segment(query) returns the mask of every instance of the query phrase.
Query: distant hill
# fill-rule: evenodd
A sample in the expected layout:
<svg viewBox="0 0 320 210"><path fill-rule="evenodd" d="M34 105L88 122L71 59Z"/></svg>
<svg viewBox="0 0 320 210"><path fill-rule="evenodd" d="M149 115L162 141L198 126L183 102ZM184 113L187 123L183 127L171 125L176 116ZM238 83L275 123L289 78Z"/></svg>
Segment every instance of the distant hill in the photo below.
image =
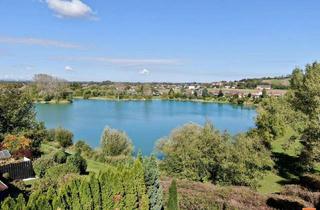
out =
<svg viewBox="0 0 320 210"><path fill-rule="evenodd" d="M288 89L290 82L289 84L290 79L290 75L287 76L275 77L251 78L249 79L243 79L238 81L238 87L241 88L245 88L252 89L256 87L258 85L271 85L272 89Z"/></svg>

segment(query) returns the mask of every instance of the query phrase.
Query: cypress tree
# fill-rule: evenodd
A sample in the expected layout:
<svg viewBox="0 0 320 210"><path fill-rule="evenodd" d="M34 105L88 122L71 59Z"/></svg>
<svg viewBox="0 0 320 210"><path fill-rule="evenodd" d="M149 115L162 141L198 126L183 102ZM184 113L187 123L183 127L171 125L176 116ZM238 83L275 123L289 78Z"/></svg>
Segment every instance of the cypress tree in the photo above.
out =
<svg viewBox="0 0 320 210"><path fill-rule="evenodd" d="M70 184L62 188L66 189L64 191L64 198L66 202L66 205L71 208L72 206L73 208L73 202L71 190Z"/></svg>
<svg viewBox="0 0 320 210"><path fill-rule="evenodd" d="M52 210L51 206L49 204L48 206L48 201L45 195L43 194L44 195L40 195L36 201L36 205L35 203L36 209L43 210Z"/></svg>
<svg viewBox="0 0 320 210"><path fill-rule="evenodd" d="M99 210L102 209L102 203L100 185L99 181L95 174L91 174L90 177L90 186L91 192L93 199L93 207L95 210Z"/></svg>
<svg viewBox="0 0 320 210"><path fill-rule="evenodd" d="M93 203L92 196L90 188L90 186L87 180L82 180L82 182L80 186L80 198L83 210L89 210L93 209Z"/></svg>
<svg viewBox="0 0 320 210"><path fill-rule="evenodd" d="M123 181L121 172L117 171L115 171L115 172L112 176L111 181L110 179L112 186L111 190L112 188L113 195L112 200L113 198L114 208L117 209L123 209L124 205L124 192Z"/></svg>
<svg viewBox="0 0 320 210"><path fill-rule="evenodd" d="M159 181L160 173L157 163L156 158L153 154L150 158L147 158L143 161L145 177L144 177L147 190L147 194L149 199L149 206L150 210L159 210L163 209L163 190L160 184L160 179Z"/></svg>
<svg viewBox="0 0 320 210"><path fill-rule="evenodd" d="M136 160L133 167L133 172L135 177L134 179L134 183L135 183L138 195L139 205L139 209L149 209L149 202L148 197L146 194L146 187L144 179L144 169L142 164L140 160L138 159L136 159Z"/></svg>
<svg viewBox="0 0 320 210"><path fill-rule="evenodd" d="M71 191L71 195L73 202L73 209L81 209L81 205L82 206L80 201L79 192L79 180L73 180L70 186Z"/></svg>
<svg viewBox="0 0 320 210"><path fill-rule="evenodd" d="M113 171L109 170L107 172L102 174L99 176L99 180L101 188L102 208L105 209L113 209L113 201L112 197L113 193L112 191L111 180L110 175L111 177L112 172Z"/></svg>
<svg viewBox="0 0 320 210"><path fill-rule="evenodd" d="M48 202L49 203L51 207L53 207L52 204L52 202L55 196L56 198L57 194L54 188L53 187L49 187L46 195Z"/></svg>
<svg viewBox="0 0 320 210"><path fill-rule="evenodd" d="M1 209L4 210L10 210L14 209L15 205L15 200L13 198L9 197L7 197L3 202L1 206Z"/></svg>
<svg viewBox="0 0 320 210"><path fill-rule="evenodd" d="M138 208L137 207L138 201L138 199L134 182L134 176L132 170L126 170L124 173L123 181L125 192L125 209L129 210Z"/></svg>
<svg viewBox="0 0 320 210"><path fill-rule="evenodd" d="M14 210L24 210L26 207L26 202L22 194L19 194L18 199L17 197L16 204Z"/></svg>
<svg viewBox="0 0 320 210"><path fill-rule="evenodd" d="M53 207L53 209L67 209L67 207L66 203L64 199L64 194L66 193L62 191L64 190L60 190L58 194L54 199L52 203Z"/></svg>
<svg viewBox="0 0 320 210"><path fill-rule="evenodd" d="M38 191L36 191L32 193L29 198L27 206L28 209L36 209L36 205L38 197L42 194Z"/></svg>
<svg viewBox="0 0 320 210"><path fill-rule="evenodd" d="M176 181L174 180L173 180L169 188L169 196L167 209L170 210L179 210L178 199L177 189L176 185Z"/></svg>

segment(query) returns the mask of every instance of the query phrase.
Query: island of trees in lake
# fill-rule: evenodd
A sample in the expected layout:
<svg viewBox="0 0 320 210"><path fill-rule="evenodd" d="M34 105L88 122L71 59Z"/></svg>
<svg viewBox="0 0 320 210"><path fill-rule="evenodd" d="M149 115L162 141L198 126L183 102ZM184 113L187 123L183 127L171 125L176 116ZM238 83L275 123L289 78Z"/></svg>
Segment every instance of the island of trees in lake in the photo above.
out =
<svg viewBox="0 0 320 210"><path fill-rule="evenodd" d="M152 209L156 210L197 209L298 209L305 207L320 207L319 191L320 187L319 163L320 157L320 63L313 63L302 69L295 69L290 77L280 79L287 81L286 91L275 94L271 84L258 84L254 87L250 87L239 81L233 84L221 84L217 87L194 84L124 84L124 93L113 83L100 84L88 83L72 83L45 75L36 75L35 83L9 84L2 84L0 90L0 140L1 144L0 165L0 183L1 209ZM107 127L103 132L99 148L92 148L84 141L74 141L72 132L64 128L47 129L44 124L35 119L34 101L71 101L75 97L91 98L98 97L113 99L146 99L150 98L201 100L230 102L234 99L257 105L256 127L234 136L216 129L212 123L208 122L203 125L189 123L173 130L170 135L161 139L156 146L162 156L161 160L155 156L133 155L133 144L126 132ZM22 180L30 175L24 172L25 168L32 169L36 179ZM153 88L166 86L167 93L159 94ZM133 87L138 93L131 98L128 94ZM243 90L236 96L228 93ZM183 92L176 92L175 86ZM255 97L254 93L259 91L259 95ZM215 91L219 94L210 95ZM244 85L242 90L239 85Z"/></svg>

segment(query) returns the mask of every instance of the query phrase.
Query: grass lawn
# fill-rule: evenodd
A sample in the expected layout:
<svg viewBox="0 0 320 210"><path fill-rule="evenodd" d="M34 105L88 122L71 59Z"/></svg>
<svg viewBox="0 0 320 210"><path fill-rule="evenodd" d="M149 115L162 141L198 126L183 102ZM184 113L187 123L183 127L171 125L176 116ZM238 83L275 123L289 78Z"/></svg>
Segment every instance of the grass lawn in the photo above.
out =
<svg viewBox="0 0 320 210"><path fill-rule="evenodd" d="M260 182L260 187L257 188L257 191L261 193L266 194L272 193L279 192L281 191L282 185L280 184L282 181L286 181L286 179L280 176L273 172L269 172Z"/></svg>
<svg viewBox="0 0 320 210"><path fill-rule="evenodd" d="M283 146L284 145L287 143L289 138L293 135L297 135L295 131L294 132L291 128L286 131L284 136L277 139L272 143L272 152L286 154L292 156L296 156L298 155L301 148L301 144L297 139L296 141L291 143L287 149L284 149Z"/></svg>
<svg viewBox="0 0 320 210"><path fill-rule="evenodd" d="M258 192L265 193L265 194L270 193L278 192L281 190L283 183L289 182L293 179L297 178L295 175L290 173L290 171L285 174L280 172L276 170L272 171L270 171L259 183L260 187L258 188ZM288 141L291 136L296 134L292 129L288 129L285 133L285 135L275 140L272 144L272 151L275 156L280 157L288 157L288 159L293 158L291 159L296 158L298 153L301 148L301 145L299 141L296 141L292 143L285 149L283 147ZM285 159L279 161L277 161L276 164L285 164L287 163Z"/></svg>
<svg viewBox="0 0 320 210"><path fill-rule="evenodd" d="M107 165L103 163L95 161L90 159L86 159L87 163L87 171L89 172L93 172L98 173L99 171L103 171L107 169ZM45 153L43 154L48 154L54 151L60 150L58 148L54 146L49 143L42 143L41 146L41 152ZM66 151L68 154L72 154L72 152L71 151L67 149Z"/></svg>

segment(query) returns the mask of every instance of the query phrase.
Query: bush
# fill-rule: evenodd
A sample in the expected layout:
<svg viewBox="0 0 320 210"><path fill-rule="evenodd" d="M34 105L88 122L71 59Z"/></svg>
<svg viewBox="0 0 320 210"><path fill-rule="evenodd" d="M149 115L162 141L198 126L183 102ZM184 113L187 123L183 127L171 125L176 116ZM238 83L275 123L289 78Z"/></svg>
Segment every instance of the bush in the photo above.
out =
<svg viewBox="0 0 320 210"><path fill-rule="evenodd" d="M94 152L92 148L84 141L80 140L81 141L77 141L74 145L74 148L73 148L75 152L79 152L81 155L87 158L91 158L94 154Z"/></svg>
<svg viewBox="0 0 320 210"><path fill-rule="evenodd" d="M74 153L76 154L70 156L67 158L67 162L66 162L67 164L75 167L80 174L82 174L86 172L87 166L86 160L78 153Z"/></svg>
<svg viewBox="0 0 320 210"><path fill-rule="evenodd" d="M304 175L300 177L300 181L301 185L311 190L316 191L320 191L320 177L314 174L304 174Z"/></svg>
<svg viewBox="0 0 320 210"><path fill-rule="evenodd" d="M33 163L33 167L35 172L37 176L41 178L45 176L47 169L55 165L55 164L52 157L50 156L44 156L40 158L35 160Z"/></svg>
<svg viewBox="0 0 320 210"><path fill-rule="evenodd" d="M158 144L158 148L164 156L163 160L160 165L167 175L179 178L185 178L196 181L212 181L216 183L227 185L236 185L256 187L258 182L264 175L266 170L272 167L273 162L270 157L270 154L257 138L250 137L246 135L240 135L232 137L226 133L221 133L210 123L206 123L203 127L196 124L187 124L180 128L174 130L169 137L162 139Z"/></svg>
<svg viewBox="0 0 320 210"><path fill-rule="evenodd" d="M276 209L300 210L303 208L313 206L299 198L293 197L284 196L280 195L274 195L267 200L267 204L271 207L272 207Z"/></svg>
<svg viewBox="0 0 320 210"><path fill-rule="evenodd" d="M133 147L132 143L130 139L125 132L124 132L109 128L106 128L103 133L102 137L101 138L101 148L103 153L107 156L129 155L131 155L133 151Z"/></svg>
<svg viewBox="0 0 320 210"><path fill-rule="evenodd" d="M73 141L73 133L70 131L66 129L61 128L57 128L55 131L55 140L59 143L61 147L65 148L72 145Z"/></svg>
<svg viewBox="0 0 320 210"><path fill-rule="evenodd" d="M50 141L55 141L55 131L57 130L53 129L49 129L47 132L47 140Z"/></svg>
<svg viewBox="0 0 320 210"><path fill-rule="evenodd" d="M281 190L281 195L292 196L298 197L308 202L314 204L312 205L316 206L320 204L320 192L312 192L305 188L298 185L285 185L282 191Z"/></svg>
<svg viewBox="0 0 320 210"><path fill-rule="evenodd" d="M92 158L97 161L100 162L106 163L111 165L118 166L122 165L129 164L133 163L133 159L132 156L118 155L120 156L106 156L101 153L101 151L96 151L98 152L95 152Z"/></svg>
<svg viewBox="0 0 320 210"><path fill-rule="evenodd" d="M79 173L79 169L74 165L66 163L64 164L60 164L50 168L51 169L48 169L46 174L45 177L50 179L53 180L58 180L58 178L59 178L66 175L66 174L75 173Z"/></svg>
<svg viewBox="0 0 320 210"><path fill-rule="evenodd" d="M67 154L62 150L60 150L56 152L53 156L53 158L55 162L60 164L65 163L66 163L67 158Z"/></svg>

